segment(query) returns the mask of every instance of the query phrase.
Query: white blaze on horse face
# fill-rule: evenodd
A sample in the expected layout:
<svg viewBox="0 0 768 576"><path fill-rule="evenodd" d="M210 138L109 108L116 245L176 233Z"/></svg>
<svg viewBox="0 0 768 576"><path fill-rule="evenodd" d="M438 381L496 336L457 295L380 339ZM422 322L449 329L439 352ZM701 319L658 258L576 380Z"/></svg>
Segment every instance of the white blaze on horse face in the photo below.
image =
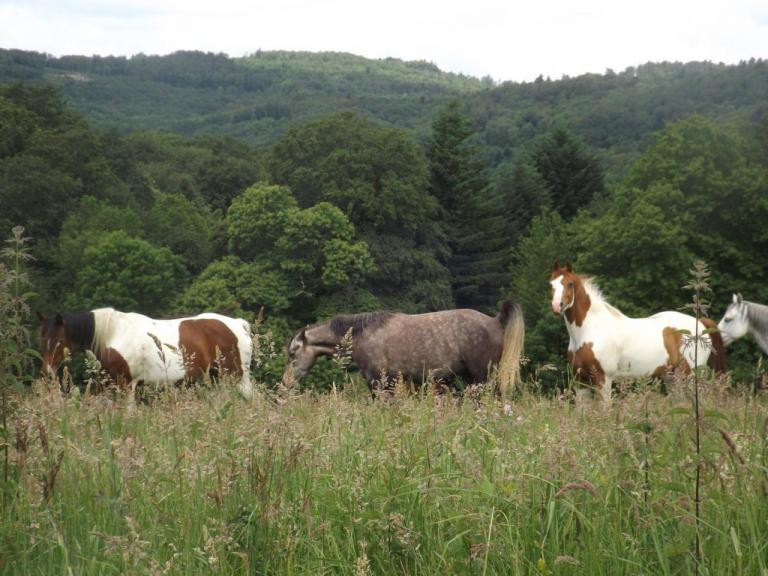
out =
<svg viewBox="0 0 768 576"><path fill-rule="evenodd" d="M564 311L562 308L562 303L564 291L564 276L561 275L550 281L552 289L552 299L551 304L553 313L557 315Z"/></svg>
<svg viewBox="0 0 768 576"><path fill-rule="evenodd" d="M746 316L746 307L744 303L740 301L729 305L724 316L718 324L718 330L720 331L724 344L728 345L735 340L741 338L747 334L749 326Z"/></svg>

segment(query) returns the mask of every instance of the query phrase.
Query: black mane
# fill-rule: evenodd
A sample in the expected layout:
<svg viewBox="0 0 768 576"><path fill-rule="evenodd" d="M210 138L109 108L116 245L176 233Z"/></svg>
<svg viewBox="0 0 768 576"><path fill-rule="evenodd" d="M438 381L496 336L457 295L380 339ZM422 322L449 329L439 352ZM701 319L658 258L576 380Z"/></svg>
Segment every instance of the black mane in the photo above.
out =
<svg viewBox="0 0 768 576"><path fill-rule="evenodd" d="M93 344L95 332L95 318L93 312L81 312L77 313L72 313L64 314L63 317L67 340L74 344L87 348L91 348Z"/></svg>
<svg viewBox="0 0 768 576"><path fill-rule="evenodd" d="M395 313L391 311L380 311L346 315L342 315L336 316L330 320L330 330L337 336L344 336L352 328L352 336L356 336L365 330L379 328L385 325Z"/></svg>

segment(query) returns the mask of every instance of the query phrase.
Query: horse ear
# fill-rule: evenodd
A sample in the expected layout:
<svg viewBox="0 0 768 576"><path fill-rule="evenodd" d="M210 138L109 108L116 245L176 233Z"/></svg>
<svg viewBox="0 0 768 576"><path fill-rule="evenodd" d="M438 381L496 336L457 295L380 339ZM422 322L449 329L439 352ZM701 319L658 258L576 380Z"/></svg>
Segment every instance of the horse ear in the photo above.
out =
<svg viewBox="0 0 768 576"><path fill-rule="evenodd" d="M553 260L552 271L556 271L560 269L560 265L558 259Z"/></svg>
<svg viewBox="0 0 768 576"><path fill-rule="evenodd" d="M304 345L307 343L306 332L307 327L305 326L300 332L298 336L298 338L302 345Z"/></svg>
<svg viewBox="0 0 768 576"><path fill-rule="evenodd" d="M738 293L737 296L738 302L740 305L743 301L743 298L741 294L742 293Z"/></svg>
<svg viewBox="0 0 768 576"><path fill-rule="evenodd" d="M62 314L57 313L55 317L55 323L57 326L61 326L64 324L63 317L60 315Z"/></svg>
<svg viewBox="0 0 768 576"><path fill-rule="evenodd" d="M738 304L740 303L742 299L740 294L734 293L732 297L732 300L734 304Z"/></svg>
<svg viewBox="0 0 768 576"><path fill-rule="evenodd" d="M48 319L47 318L46 316L42 314L39 310L37 310L35 311L39 321L42 322L43 322Z"/></svg>
<svg viewBox="0 0 768 576"><path fill-rule="evenodd" d="M566 262L566 269L568 272L572 272L572 265L570 261L568 262Z"/></svg>

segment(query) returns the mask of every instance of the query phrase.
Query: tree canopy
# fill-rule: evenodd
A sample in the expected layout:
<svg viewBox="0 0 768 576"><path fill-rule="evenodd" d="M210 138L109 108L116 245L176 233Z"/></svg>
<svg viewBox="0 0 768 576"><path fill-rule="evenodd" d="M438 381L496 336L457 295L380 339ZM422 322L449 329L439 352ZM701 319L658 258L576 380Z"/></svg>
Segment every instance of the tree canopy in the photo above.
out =
<svg viewBox="0 0 768 576"><path fill-rule="evenodd" d="M162 316L206 310L228 312L251 319L263 308L270 323L285 332L331 314L383 309L417 312L468 305L492 312L503 292L522 302L528 324L527 348L533 370L563 361L565 329L547 308L549 271L554 258L573 260L577 271L596 275L608 299L628 314L647 315L662 309L676 309L689 297L681 289L693 259L704 258L712 268L713 314L719 314L734 290L755 301L768 302L765 260L768 238L762 224L768 215L767 112L753 96L764 81L762 60L738 67L658 65L607 77L594 76L465 90L458 101L449 81L421 112L418 129L393 112L388 119L355 106L341 113L331 105L314 118L289 118L260 150L224 132L193 136L145 131L97 130L67 102L73 87L60 81L58 89L42 83L0 84L0 227L23 225L34 238L31 273L40 310L110 305ZM0 51L0 78L10 70L78 70L87 75L115 74L182 90L204 90L232 64L226 57L183 54L173 59L31 61ZM267 68L277 69L291 57L265 58ZM403 74L438 74L397 64ZM743 92L716 83L739 78ZM749 347L735 347L734 357L751 358ZM702 94L692 96L687 82L693 78ZM317 60L297 56L296 66Z"/></svg>

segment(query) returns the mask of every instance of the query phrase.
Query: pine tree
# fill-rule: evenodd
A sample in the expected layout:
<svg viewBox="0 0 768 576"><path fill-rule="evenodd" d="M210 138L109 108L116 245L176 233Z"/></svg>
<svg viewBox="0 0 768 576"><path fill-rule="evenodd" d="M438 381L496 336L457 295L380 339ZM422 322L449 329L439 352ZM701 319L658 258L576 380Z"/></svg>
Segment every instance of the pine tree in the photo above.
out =
<svg viewBox="0 0 768 576"><path fill-rule="evenodd" d="M434 122L427 152L431 174L431 191L442 207L450 251L446 264L451 274L454 304L458 307L468 307L489 311L496 308L508 260L503 204L500 196L488 177L487 165L480 159L477 149L470 140L475 131L469 118L462 113L459 102L455 99L441 111Z"/></svg>
<svg viewBox="0 0 768 576"><path fill-rule="evenodd" d="M510 246L515 246L523 236L527 234L532 220L552 205L547 184L534 165L530 157L519 158L512 164L500 168L497 175L499 189L504 205L507 235L507 240Z"/></svg>
<svg viewBox="0 0 768 576"><path fill-rule="evenodd" d="M598 160L585 149L584 145L561 126L540 141L533 154L533 158L536 168L546 183L554 209L566 220L570 220L580 208L586 207L595 195L602 193L604 189L604 175Z"/></svg>

